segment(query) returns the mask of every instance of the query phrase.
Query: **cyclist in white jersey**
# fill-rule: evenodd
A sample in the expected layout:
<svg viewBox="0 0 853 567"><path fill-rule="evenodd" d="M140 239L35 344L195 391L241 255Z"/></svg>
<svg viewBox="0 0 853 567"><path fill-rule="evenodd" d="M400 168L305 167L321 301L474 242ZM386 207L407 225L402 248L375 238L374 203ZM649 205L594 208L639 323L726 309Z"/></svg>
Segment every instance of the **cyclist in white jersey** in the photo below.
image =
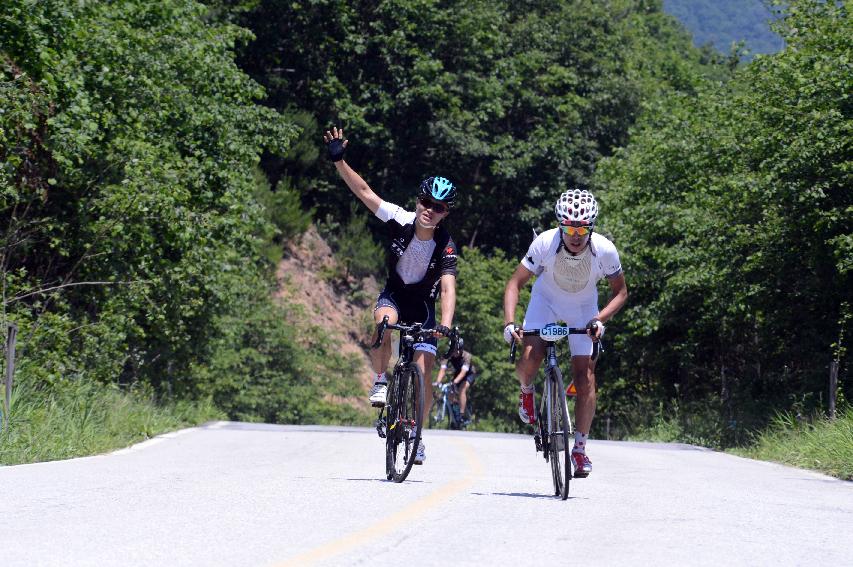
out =
<svg viewBox="0 0 853 567"><path fill-rule="evenodd" d="M516 369L521 386L519 414L524 423L536 422L533 380L545 356L545 343L538 337L521 335L522 329L537 329L560 320L572 327L587 327L587 335L569 335L572 376L577 391L575 443L571 453L576 465L576 477L587 477L591 471L591 463L586 454L586 444L596 406L593 341L598 341L604 333L604 324L624 306L628 296L627 287L616 248L609 239L593 231L598 213L597 201L589 191L574 189L562 194L554 207L559 227L544 232L535 239L506 285L504 296L505 327L504 336L507 342L518 340L524 345ZM513 321L520 291L533 276L537 276L523 323L518 327ZM607 278L611 289L611 298L601 310L598 306L597 281Z"/></svg>
<svg viewBox="0 0 853 567"><path fill-rule="evenodd" d="M354 195L388 227L391 239L388 260L388 278L384 289L379 295L373 312L375 322L380 323L386 315L391 323L421 324L426 329L435 329L434 336L449 335L455 310L456 294L457 255L455 243L440 223L448 216L457 192L455 186L444 177L429 177L420 184L414 213L383 200L371 188L343 159L348 140L344 139L343 131L335 127L324 135L329 159L333 161L338 172ZM370 404L379 407L385 405L387 396L386 370L391 357L391 334L389 331L378 349L371 349L370 356L374 374L374 383L369 395ZM437 338L414 344L414 360L424 377L431 376L436 353ZM425 446L422 440L415 454L414 464L423 464L425 457ZM441 296L441 324L435 325L435 301ZM428 424L430 404L424 404L422 418ZM377 339L375 332L371 344Z"/></svg>

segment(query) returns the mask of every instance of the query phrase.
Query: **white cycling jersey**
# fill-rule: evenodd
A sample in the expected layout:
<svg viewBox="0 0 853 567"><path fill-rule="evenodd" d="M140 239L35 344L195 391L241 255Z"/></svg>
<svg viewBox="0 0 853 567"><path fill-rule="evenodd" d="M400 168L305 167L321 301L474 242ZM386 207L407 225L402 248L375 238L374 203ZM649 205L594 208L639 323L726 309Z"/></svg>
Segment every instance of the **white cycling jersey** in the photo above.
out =
<svg viewBox="0 0 853 567"><path fill-rule="evenodd" d="M542 233L533 242L520 263L537 277L532 289L531 296L523 324L524 329L535 329L557 321L563 321L571 327L581 327L598 314L598 298L597 283L603 278L613 279L623 273L617 249L610 240L594 231L591 235L590 243L579 255L573 255L563 246L559 227ZM573 355L587 355L592 353L592 340L584 335L570 335L569 341Z"/></svg>

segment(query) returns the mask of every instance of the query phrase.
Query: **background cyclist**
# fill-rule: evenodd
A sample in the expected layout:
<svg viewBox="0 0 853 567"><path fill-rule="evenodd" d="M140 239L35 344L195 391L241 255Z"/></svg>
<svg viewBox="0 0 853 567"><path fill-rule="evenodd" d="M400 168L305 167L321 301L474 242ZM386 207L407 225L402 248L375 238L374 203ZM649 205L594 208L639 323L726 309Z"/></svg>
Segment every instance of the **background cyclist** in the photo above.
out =
<svg viewBox="0 0 853 567"><path fill-rule="evenodd" d="M556 321L563 321L571 327L588 327L587 335L569 335L572 375L577 390L575 443L572 451L577 477L586 477L591 471L591 463L586 454L586 443L595 410L595 361L591 359L593 340L599 340L604 332L604 324L624 306L628 293L617 250L610 240L593 231L598 213L597 201L589 191L576 189L564 192L556 202L555 212L559 227L544 232L535 239L506 285L504 296L505 327L504 338L509 343L514 339L522 342L523 348L516 369L521 386L519 414L524 423L534 423L536 419L533 379L542 363L545 351L544 343L539 337L521 337L522 328L535 329ZM522 326L516 326L513 321L520 291L535 274L536 278ZM603 278L608 280L613 295L603 309L598 309L597 282Z"/></svg>
<svg viewBox="0 0 853 567"><path fill-rule="evenodd" d="M453 369L452 378L459 401L459 411L458 422L462 425L468 425L464 423L468 392L470 388L476 380L476 368L472 362L472 354L464 349L464 342L462 338L459 338L456 344L457 348L449 353L449 355L446 359L442 359L441 365L434 385L438 386L443 383L449 362Z"/></svg>
<svg viewBox="0 0 853 567"><path fill-rule="evenodd" d="M438 333L448 335L453 320L456 298L457 250L452 238L440 224L448 215L457 191L450 181L441 177L429 177L420 184L415 211L411 212L381 199L359 175L343 160L348 141L344 139L343 131L335 127L324 135L329 159L333 161L338 172L354 195L388 227L391 239L388 260L388 277L384 288L379 295L373 312L375 322L380 322L387 315L390 323L420 323L426 328L435 328ZM369 394L370 404L380 407L386 404L387 390L386 372L391 355L391 333L386 333L381 348L371 349L370 355L374 376L374 383ZM426 342L416 344L414 360L424 377L431 377L436 353L437 338L433 337ZM413 463L422 464L425 459L425 446L421 440ZM441 296L441 325L435 326L435 300ZM422 423L428 423L430 404L424 403ZM371 343L377 339L375 331Z"/></svg>

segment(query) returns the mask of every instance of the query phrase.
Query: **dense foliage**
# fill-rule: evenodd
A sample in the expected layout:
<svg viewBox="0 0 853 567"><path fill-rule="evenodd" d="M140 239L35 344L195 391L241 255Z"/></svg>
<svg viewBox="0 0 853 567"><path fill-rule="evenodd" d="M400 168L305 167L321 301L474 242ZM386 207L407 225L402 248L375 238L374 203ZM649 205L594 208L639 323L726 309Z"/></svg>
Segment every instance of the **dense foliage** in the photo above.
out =
<svg viewBox="0 0 853 567"><path fill-rule="evenodd" d="M233 62L236 45L250 38L244 29L210 20L205 6L188 0L83 2L9 0L0 6L0 211L2 218L2 321L19 325L17 381L35 395L66 387L69 380L95 380L120 384L146 383L157 396L212 397L233 416L277 417L282 421L301 420L291 403L277 403L275 409L260 409L270 387L285 390L302 379L303 350L285 330L285 312L272 302L271 266L266 258L282 227L294 224L283 217L293 209L286 191L274 195L256 170L262 150L282 154L298 129L280 113L258 103L264 91ZM235 379L239 382L240 398L220 396ZM252 338L258 328L269 335L263 341Z"/></svg>
<svg viewBox="0 0 853 567"><path fill-rule="evenodd" d="M413 0L343 2L338 0L301 1L263 0L237 20L258 36L241 55L241 64L268 89L270 102L281 109L298 109L311 115L301 140L318 144L320 130L338 124L352 137L348 160L385 199L410 205L413 189L427 175L442 174L464 188L452 223L457 244L518 251L526 246L531 224L551 223L546 212L556 187L586 185L598 159L627 142L627 132L645 101L667 91L693 92L702 55L691 46L687 34L652 0L533 2L502 1L444 2ZM328 164L294 158L264 162L270 176L301 176L305 202L337 215L348 210L349 193L341 188Z"/></svg>
<svg viewBox="0 0 853 567"><path fill-rule="evenodd" d="M684 405L711 398L719 403L717 442L739 441L750 426L772 414L772 408L791 408L806 414L825 406L830 361L842 359L842 395L850 396L844 338L849 342L853 285L853 208L851 168L853 129L850 98L852 39L849 13L844 6L807 0L795 3L783 29L788 48L777 56L761 57L738 72L725 86L710 85L695 97L678 97L659 102L633 134L631 143L615 157L601 163L598 180L606 212L606 225L618 238L632 291L630 306L620 318L617 352L626 395L678 400Z"/></svg>
<svg viewBox="0 0 853 567"><path fill-rule="evenodd" d="M784 40L772 30L770 24L777 16L777 11L773 9L768 0L663 0L664 8L679 19L691 32L697 45L710 44L719 51L729 53L734 45L743 42L749 56L759 53L776 53L784 47Z"/></svg>

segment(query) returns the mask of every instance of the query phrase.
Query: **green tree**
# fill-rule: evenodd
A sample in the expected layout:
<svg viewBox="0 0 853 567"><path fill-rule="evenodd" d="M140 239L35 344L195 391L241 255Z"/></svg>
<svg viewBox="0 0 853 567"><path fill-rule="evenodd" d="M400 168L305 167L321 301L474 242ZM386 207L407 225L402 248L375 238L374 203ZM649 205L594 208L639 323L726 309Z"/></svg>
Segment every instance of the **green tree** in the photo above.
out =
<svg viewBox="0 0 853 567"><path fill-rule="evenodd" d="M204 363L207 344L221 336L221 319L232 315L246 286L267 268L260 250L271 233L265 210L257 199L254 171L263 150L282 153L297 131L279 112L258 104L264 91L234 64L234 49L250 35L237 26L212 22L204 5L187 0L66 3L52 0L36 3L11 0L0 5L0 85L6 95L0 98L0 190L2 194L4 314L20 324L20 376L42 386L75 377L126 382L147 381L160 392L193 395L200 389L189 377L190 368Z"/></svg>
<svg viewBox="0 0 853 567"><path fill-rule="evenodd" d="M846 4L793 0L780 29L789 47L777 55L756 58L725 85L710 84L696 97L679 97L658 104L637 129L626 149L601 164L598 180L608 228L619 237L632 294L629 308L619 319L617 340L621 375L640 392L684 402L712 400L727 427L718 432L720 444L743 440L749 427L763 424L773 410L790 408L804 412L821 406L834 344L849 333L851 246L851 108L849 102L851 38ZM842 372L845 394L850 396L845 361Z"/></svg>

